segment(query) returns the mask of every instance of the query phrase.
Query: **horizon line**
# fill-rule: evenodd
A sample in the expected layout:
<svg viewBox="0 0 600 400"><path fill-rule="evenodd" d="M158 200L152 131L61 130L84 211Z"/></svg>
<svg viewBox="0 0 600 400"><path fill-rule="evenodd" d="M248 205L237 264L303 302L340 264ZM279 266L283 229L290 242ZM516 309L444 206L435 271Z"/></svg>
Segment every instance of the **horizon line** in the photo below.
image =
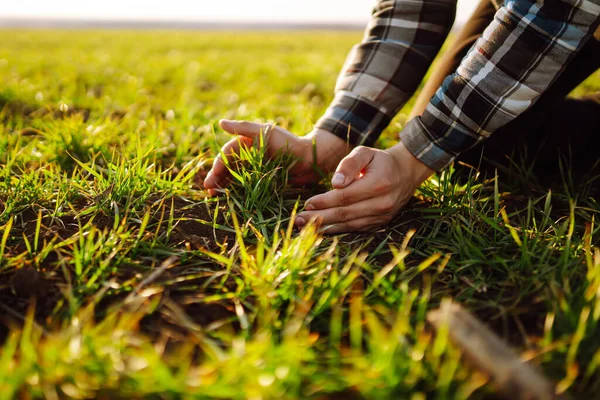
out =
<svg viewBox="0 0 600 400"><path fill-rule="evenodd" d="M253 29L270 30L293 29L322 29L345 30L364 30L367 22L353 21L315 21L305 20L274 22L259 20L212 20L158 19L126 19L104 18L94 18L18 17L0 17L0 28L39 28L92 29L96 28L115 29L121 28L140 29L213 29L221 30L230 29Z"/></svg>

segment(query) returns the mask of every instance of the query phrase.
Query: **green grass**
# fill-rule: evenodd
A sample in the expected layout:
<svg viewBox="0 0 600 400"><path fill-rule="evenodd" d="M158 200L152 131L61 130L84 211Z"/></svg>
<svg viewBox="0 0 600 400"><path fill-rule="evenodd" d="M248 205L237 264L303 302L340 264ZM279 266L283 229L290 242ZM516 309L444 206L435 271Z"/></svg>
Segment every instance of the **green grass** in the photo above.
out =
<svg viewBox="0 0 600 400"><path fill-rule="evenodd" d="M298 134L308 133L332 97L336 76L350 47L360 39L361 33L267 33L2 31L6 39L0 43L0 317L0 398L405 398L484 398L494 391L486 376L469 366L444 332L436 336L424 320L427 312L452 299L470 309L558 384L558 390L579 398L597 397L600 390L600 251L598 247L600 206L583 185L575 192L566 184L551 191L532 185L522 190L510 171L496 177L462 176L452 168L425 183L412 204L387 228L372 234L323 236L311 228L298 232L290 227L290 218L310 193L286 187L288 159L265 160L262 148L254 148L241 155L244 164L225 197L210 199L201 188L201 179L227 135L217 129L218 118L257 119L276 123ZM407 117L410 103L378 142L381 146L392 143ZM579 95L600 89L598 72L575 91Z"/></svg>

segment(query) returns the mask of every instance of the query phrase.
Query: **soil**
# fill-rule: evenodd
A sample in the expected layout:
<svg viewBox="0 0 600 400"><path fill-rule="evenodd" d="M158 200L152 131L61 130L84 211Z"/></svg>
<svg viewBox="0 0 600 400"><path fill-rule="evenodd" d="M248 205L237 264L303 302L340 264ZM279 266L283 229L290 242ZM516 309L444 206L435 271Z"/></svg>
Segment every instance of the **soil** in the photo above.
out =
<svg viewBox="0 0 600 400"><path fill-rule="evenodd" d="M50 326L64 311L58 306L63 297L60 288L69 285L59 265L60 255L52 251L35 265L28 257L22 257L22 266L0 271L0 343L5 340L9 327L22 324L30 305L34 304L35 321L42 326ZM234 235L212 226L214 207L201 203L192 203L179 198L173 198L173 214L174 228L166 243L171 248L185 250L206 249L220 253L222 245L230 249L234 243ZM184 262L164 272L154 283L170 281L162 296L178 304L193 323L203 326L231 317L234 313L233 305L217 303L195 303L185 299L189 294L189 287L200 287L209 278L201 278L175 283L177 277L187 275L193 266ZM40 238L47 241L54 239L65 240L80 232L80 225L91 223L100 231L113 229L115 220L99 211L94 217L89 216L66 215L55 218L42 216ZM22 238L24 234L32 244L34 240L38 216L37 210L27 209L20 213L13 226L12 239L8 241L5 253L9 258L28 252ZM141 325L142 330L151 335L156 335L163 327L173 331L177 329L176 321L159 306L157 311L143 318ZM120 303L127 295L111 289L96 307L96 313L99 318L113 305ZM170 200L165 202L164 209L156 207L149 223L154 225L153 232L163 213L162 225L166 229L171 204ZM125 281L139 276L139 265L122 265L118 273L119 281ZM225 224L224 219L219 212L216 224ZM87 206L86 202L77 202L77 209L83 209ZM154 203L150 200L147 206L152 207ZM162 260L153 260L158 266ZM211 267L203 263L204 270ZM198 262L197 258L188 262ZM215 270L220 270L219 266L215 265Z"/></svg>
<svg viewBox="0 0 600 400"><path fill-rule="evenodd" d="M152 337L168 334L171 341L184 341L190 332L164 304L171 302L176 304L191 323L204 327L222 321L230 323L233 329L238 329L234 306L230 301L206 303L195 297L199 293L210 295L202 288L211 275L178 282L177 277L189 276L197 270L198 257L191 256L191 260L179 260L179 264L165 271L153 284L166 283L161 294L161 302L154 312L144 317L140 323L141 330ZM51 325L61 314L59 303L63 298L61 287L68 286L63 273L59 271L59 254L51 253L35 267L26 257L19 268L0 272L0 305L4 318L0 318L0 343L6 338L7 326L21 323L32 301L35 301L35 319L42 326ZM162 214L162 224L165 229L173 206L174 229L165 244L174 249L187 250L205 249L219 253L224 249L229 250L235 243L235 234L213 227L214 203L192 202L176 197L156 206L156 199L148 199L148 206L153 211L148 230L154 232ZM341 243L365 244L363 250L371 255L370 262L381 267L391 261L393 256L388 249L389 244L400 245L410 229L421 229L426 223L414 202L405 211L385 229L371 233L341 235L339 239ZM521 316L502 319L498 310L489 308L475 313L482 319L489 322L490 327L516 345L522 345L526 337L522 332L540 332L545 311L543 306L532 301ZM78 233L81 225L91 222L100 230L112 229L115 221L112 217L99 212L92 220L90 216L79 218L75 215L65 215L58 218L43 217L41 237L49 241L55 237L64 240ZM38 215L35 210L29 209L21 213L14 227L16 239L24 235L33 241ZM96 307L96 314L100 318L113 306L121 303L129 293L111 289ZM123 264L117 274L120 282L130 279L142 280L139 265L128 267ZM9 243L7 254L11 257L28 251L22 241L13 244ZM224 209L219 211L216 224L226 225ZM441 291L449 291L443 279L435 285ZM202 271L210 271L211 266L205 258L202 262ZM233 280L225 282L225 290L235 290ZM383 241L387 241L383 251L375 253ZM165 260L147 260L157 266ZM83 209L88 205L81 201L76 207ZM220 271L221 267L215 264L214 271ZM490 297L489 292L480 295Z"/></svg>
<svg viewBox="0 0 600 400"><path fill-rule="evenodd" d="M48 316L50 315L62 297L61 293L55 282L49 279L45 278L43 274L34 269L29 267L25 267L10 274L0 274L0 344L5 340L10 327L16 325L20 325L23 321L28 309L33 305L34 309L34 318L36 322L42 326L46 326Z"/></svg>

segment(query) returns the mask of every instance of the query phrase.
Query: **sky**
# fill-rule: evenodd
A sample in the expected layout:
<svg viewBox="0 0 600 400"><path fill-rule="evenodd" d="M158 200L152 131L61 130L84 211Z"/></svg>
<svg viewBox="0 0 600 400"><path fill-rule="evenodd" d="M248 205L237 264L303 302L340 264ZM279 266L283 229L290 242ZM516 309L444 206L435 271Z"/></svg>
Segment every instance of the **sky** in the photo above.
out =
<svg viewBox="0 0 600 400"><path fill-rule="evenodd" d="M362 23L368 20L374 0L167 0L34 0L0 0L0 15L4 18L98 19L123 20L163 20L249 22L266 22L270 21ZM459 9L456 20L463 23L479 0L459 0Z"/></svg>

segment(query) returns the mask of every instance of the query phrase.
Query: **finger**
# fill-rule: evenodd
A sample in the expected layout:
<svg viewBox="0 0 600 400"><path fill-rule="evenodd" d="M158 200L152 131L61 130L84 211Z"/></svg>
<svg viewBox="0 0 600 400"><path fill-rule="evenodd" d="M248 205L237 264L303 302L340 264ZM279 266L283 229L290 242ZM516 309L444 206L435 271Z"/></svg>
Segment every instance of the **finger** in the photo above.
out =
<svg viewBox="0 0 600 400"><path fill-rule="evenodd" d="M367 217L357 219L343 223L336 224L324 226L321 231L326 234L335 234L353 232L363 232L372 231L382 227L389 222L378 217Z"/></svg>
<svg viewBox="0 0 600 400"><path fill-rule="evenodd" d="M359 146L352 150L339 164L333 177L331 182L333 187L337 189L345 188L352 183L371 162L373 159L375 154L374 150L363 146Z"/></svg>
<svg viewBox="0 0 600 400"><path fill-rule="evenodd" d="M304 211L298 214L295 221L295 225L300 226L304 225L309 221L314 221L319 225L330 225L343 223L361 218L374 217L378 217L383 218L391 214L393 210L393 204L386 196L379 198L373 198L346 206L336 207L313 211Z"/></svg>
<svg viewBox="0 0 600 400"><path fill-rule="evenodd" d="M267 133L271 126L266 124L250 122L248 121L235 121L222 119L219 123L220 127L229 133L239 135L246 136L252 138L256 138L262 133Z"/></svg>
<svg viewBox="0 0 600 400"><path fill-rule="evenodd" d="M235 138L226 143L221 149L219 153L215 158L211 169L208 173L205 179L204 184L205 189L211 189L215 188L219 186L221 181L228 175L228 171L225 163L222 159L222 153L227 155L236 153L239 149L240 142L238 138Z"/></svg>
<svg viewBox="0 0 600 400"><path fill-rule="evenodd" d="M232 160L234 154L239 152L240 145L251 146L252 144L252 139L248 137L240 136L231 140L224 145L219 153L215 158L211 169L204 180L204 188L209 189L209 193L215 193L214 189L222 187L229 177L229 172L226 164L222 158L224 154L228 161L228 162Z"/></svg>
<svg viewBox="0 0 600 400"><path fill-rule="evenodd" d="M367 170L366 174L360 179L355 181L346 188L332 190L323 194L317 195L307 200L305 204L305 210L309 211L346 206L376 197L378 197L390 192L392 184L390 178L380 176L374 171Z"/></svg>
<svg viewBox="0 0 600 400"><path fill-rule="evenodd" d="M209 189L207 190L208 194L212 197L217 196L220 194L224 193L224 190L220 187L217 189ZM225 184L221 186L226 186Z"/></svg>
<svg viewBox="0 0 600 400"><path fill-rule="evenodd" d="M214 159L212 168L210 170L205 183L210 186L214 179L227 173L226 165L222 158L223 154L228 158L232 155L238 153L240 146L240 138L236 138L229 141L221 148L219 152Z"/></svg>

